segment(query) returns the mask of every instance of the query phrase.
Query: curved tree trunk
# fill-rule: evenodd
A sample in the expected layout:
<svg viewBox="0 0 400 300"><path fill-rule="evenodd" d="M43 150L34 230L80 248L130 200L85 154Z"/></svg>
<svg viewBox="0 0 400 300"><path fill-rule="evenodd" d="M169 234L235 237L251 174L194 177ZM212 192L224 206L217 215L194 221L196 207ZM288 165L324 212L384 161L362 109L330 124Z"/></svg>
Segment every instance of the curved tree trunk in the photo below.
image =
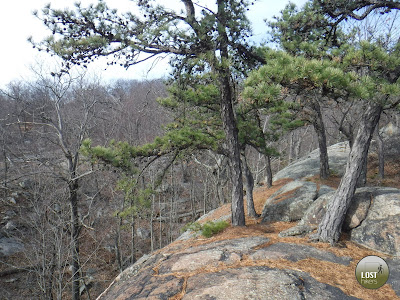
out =
<svg viewBox="0 0 400 300"><path fill-rule="evenodd" d="M382 106L371 103L367 108L362 118L359 129L349 156L345 173L335 194L332 200L329 204L325 215L319 225L317 233L310 239L326 242L333 244L337 242L340 236L341 228L352 199L356 189L357 182L363 167L363 165L367 156L370 143L373 133L378 122L382 111Z"/></svg>

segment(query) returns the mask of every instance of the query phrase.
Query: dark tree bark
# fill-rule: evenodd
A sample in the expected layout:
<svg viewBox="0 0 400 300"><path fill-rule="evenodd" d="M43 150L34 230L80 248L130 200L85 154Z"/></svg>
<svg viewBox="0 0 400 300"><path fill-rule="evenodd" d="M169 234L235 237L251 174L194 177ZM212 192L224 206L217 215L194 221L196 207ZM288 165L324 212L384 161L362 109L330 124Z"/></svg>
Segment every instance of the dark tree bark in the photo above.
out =
<svg viewBox="0 0 400 300"><path fill-rule="evenodd" d="M379 126L377 126L376 131L377 140L378 152L378 175L380 179L384 179L384 165L385 161L384 152L384 143L379 131Z"/></svg>
<svg viewBox="0 0 400 300"><path fill-rule="evenodd" d="M218 15L220 23L221 23L218 29L219 37L219 47L221 54L221 61L216 69L219 76L219 85L221 96L220 95L221 117L223 122L226 139L227 152L229 153L231 171L232 189L232 201L231 205L232 223L233 226L245 226L245 220L243 194L243 183L240 153L240 149L237 126L233 108L233 94L231 86L230 71L226 64L229 58L228 47L228 39L225 27L227 23L225 1L221 0L217 0L218 10Z"/></svg>
<svg viewBox="0 0 400 300"><path fill-rule="evenodd" d="M273 176L272 174L271 161L271 157L269 155L265 155L266 163L266 177L265 184L266 184L268 188L272 187Z"/></svg>
<svg viewBox="0 0 400 300"><path fill-rule="evenodd" d="M368 152L366 156L363 161L361 171L358 179L357 182L356 188L358 188L366 186L367 180L367 166Z"/></svg>
<svg viewBox="0 0 400 300"><path fill-rule="evenodd" d="M79 254L80 250L79 243L80 227L79 223L78 206L78 197L77 193L78 189L78 184L77 180L74 180L69 183L70 200L71 216L71 239L72 245L71 249L72 263L72 300L80 300L80 271Z"/></svg>
<svg viewBox="0 0 400 300"><path fill-rule="evenodd" d="M232 226L245 226L243 193L243 183L241 167L240 154L238 139L238 131L236 126L231 99L232 99L229 78L225 75L221 75L220 80L221 94L221 111L226 138L226 142L230 160L232 188L232 201L231 205L232 215Z"/></svg>
<svg viewBox="0 0 400 300"><path fill-rule="evenodd" d="M327 148L326 133L325 128L322 117L321 109L318 100L311 100L311 107L313 111L312 123L318 137L319 150L320 154L320 179L324 179L328 178L330 174L329 167L329 162Z"/></svg>
<svg viewBox="0 0 400 300"><path fill-rule="evenodd" d="M247 215L251 217L259 217L259 216L256 211L254 205L253 191L254 187L254 179L250 169L247 163L247 159L246 159L245 155L243 155L243 159L242 161L244 173L246 180L246 190L247 210Z"/></svg>
<svg viewBox="0 0 400 300"><path fill-rule="evenodd" d="M343 0L335 1L329 1L317 0L321 7L324 13L327 13L331 18L336 19L335 25L346 19L350 17L357 20L362 20L366 18L372 11L385 8L389 11L393 9L394 10L400 10L400 4L398 1L388 0L374 0L352 1Z"/></svg>
<svg viewBox="0 0 400 300"><path fill-rule="evenodd" d="M133 264L136 262L136 245L135 238L136 222L134 214L132 214L131 219L131 254L130 263ZM133 206L133 203L130 205Z"/></svg>
<svg viewBox="0 0 400 300"><path fill-rule="evenodd" d="M53 275L56 269L55 260L56 262L56 256L57 250L55 246L48 252L52 251L51 255L52 257L51 261L51 265L47 267L49 267L49 276L45 276L47 277L46 283L45 294L46 299L52 300L54 299L53 294L53 290L54 284L53 279Z"/></svg>
<svg viewBox="0 0 400 300"><path fill-rule="evenodd" d="M288 160L289 164L293 161L294 151L294 133L293 130L290 134L289 147L289 155Z"/></svg>
<svg viewBox="0 0 400 300"><path fill-rule="evenodd" d="M353 144L348 160L345 173L335 194L332 200L329 204L325 215L319 225L317 233L311 237L311 239L335 244L339 239L343 222L348 209L355 192L358 179L362 170L365 159L367 156L370 143L373 133L378 122L383 108L378 104L370 103L360 121L360 126Z"/></svg>
<svg viewBox="0 0 400 300"><path fill-rule="evenodd" d="M121 236L120 230L123 223L122 222L122 218L120 217L118 217L115 235L115 251L116 261L118 265L119 271L122 272L123 270L123 264L120 245L121 238L120 240ZM152 224L151 222L150 224Z"/></svg>
<svg viewBox="0 0 400 300"><path fill-rule="evenodd" d="M349 106L346 111L342 112L343 114L342 118L338 124L339 125L338 130L345 135L349 143L350 149L353 147L354 139L354 130L352 122L349 122L348 126L346 128L345 123L346 118L350 111L351 106L353 105L351 102L350 106L351 104L350 108Z"/></svg>

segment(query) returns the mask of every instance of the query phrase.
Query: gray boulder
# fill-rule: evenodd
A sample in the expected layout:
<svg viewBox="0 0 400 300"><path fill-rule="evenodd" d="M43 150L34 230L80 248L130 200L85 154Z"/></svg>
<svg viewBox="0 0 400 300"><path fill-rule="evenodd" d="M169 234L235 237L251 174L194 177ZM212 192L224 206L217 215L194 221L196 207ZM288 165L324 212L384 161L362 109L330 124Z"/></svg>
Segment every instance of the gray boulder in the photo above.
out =
<svg viewBox="0 0 400 300"><path fill-rule="evenodd" d="M351 233L351 240L366 247L385 253L398 256L400 255L400 189L381 187L365 187L357 189L345 218L343 226L343 230ZM322 196L315 200L295 227L290 228L280 233L281 237L306 234L316 229L325 214L328 203L333 198L334 192L331 192Z"/></svg>
<svg viewBox="0 0 400 300"><path fill-rule="evenodd" d="M294 162L278 172L273 178L274 181L284 178L291 178L295 180L314 176L319 173L320 162L319 157L319 149L316 149L306 156ZM337 174L341 176L344 172L347 161L348 156L350 152L350 148L347 142L342 142L328 147L328 153L330 169Z"/></svg>
<svg viewBox="0 0 400 300"><path fill-rule="evenodd" d="M137 228L136 232L137 236L141 238L141 239L145 239L150 238L151 234L151 233L148 229L144 228Z"/></svg>
<svg viewBox="0 0 400 300"><path fill-rule="evenodd" d="M388 279L387 283L391 285L396 294L400 297L400 259L396 258L388 258L390 259L385 259L387 263L390 268L390 275Z"/></svg>
<svg viewBox="0 0 400 300"><path fill-rule="evenodd" d="M14 238L10 237L5 237L1 235L0 236L0 257L5 256L10 256L16 253L21 252L24 250L24 246L21 242Z"/></svg>
<svg viewBox="0 0 400 300"><path fill-rule="evenodd" d="M367 214L361 225L351 231L351 240L364 246L387 254L400 256L400 190L395 191L397 192L384 194L378 194L375 196ZM389 192L395 189L390 189Z"/></svg>
<svg viewBox="0 0 400 300"><path fill-rule="evenodd" d="M266 201L262 214L262 218L263 222L282 221L293 221L300 220L304 214L304 213L311 204L317 197L317 187L315 183L297 180L287 184L281 188L269 198Z"/></svg>
<svg viewBox="0 0 400 300"><path fill-rule="evenodd" d="M327 205L332 197L334 193L334 191L323 195L313 202L313 203L307 210L302 218L297 225L284 231L280 232L279 236L282 237L290 236L303 235L313 231L313 230L317 228L319 223L324 215L325 214Z"/></svg>
<svg viewBox="0 0 400 300"><path fill-rule="evenodd" d="M326 186L322 186L318 189L317 185L313 182L307 181L295 180L285 185L276 192L269 198L266 201L262 214L262 222L283 221L296 221L301 219L311 204L321 195L333 191L333 189Z"/></svg>
<svg viewBox="0 0 400 300"><path fill-rule="evenodd" d="M400 128L391 122L389 124L384 127L380 129L380 133L383 140L384 148L384 152L386 159L394 158L398 158L400 154ZM376 151L377 147L377 144L375 140L373 140L370 147Z"/></svg>

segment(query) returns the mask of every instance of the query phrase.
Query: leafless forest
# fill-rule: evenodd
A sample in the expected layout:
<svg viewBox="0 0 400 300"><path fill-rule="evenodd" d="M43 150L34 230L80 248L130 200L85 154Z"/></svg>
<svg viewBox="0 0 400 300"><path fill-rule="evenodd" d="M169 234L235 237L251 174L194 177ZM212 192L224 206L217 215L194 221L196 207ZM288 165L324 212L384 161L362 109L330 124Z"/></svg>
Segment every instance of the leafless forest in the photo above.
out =
<svg viewBox="0 0 400 300"><path fill-rule="evenodd" d="M135 164L141 172L139 184L144 187L151 186L162 176L162 182L154 192L139 195L134 199L125 195L118 183L125 176L121 170L99 162L93 162L80 152L84 139L90 137L95 145L108 146L112 140L126 141L134 145L141 145L152 141L163 133L163 128L172 118L171 113L157 103L157 99L167 96L165 83L161 80L141 81L119 81L106 85L95 79L89 79L82 75L75 78L54 76L46 77L37 72L37 80L33 82L11 82L0 96L0 142L0 239L2 247L0 255L0 299L68 299L74 271L81 278L80 288L83 299L93 299L104 290L117 274L144 255L165 246L179 236L183 226L229 200L229 171L226 158L210 151L194 152L176 159L166 156L154 161L150 158L138 160ZM318 147L317 137L311 124L285 134L274 146L281 155L271 158L274 172ZM322 109L329 144L349 139L356 124L360 110L355 107L325 103ZM256 184L263 184L265 176L265 157L248 148L248 162ZM387 113L381 120L380 128L391 122L398 126L399 119Z"/></svg>

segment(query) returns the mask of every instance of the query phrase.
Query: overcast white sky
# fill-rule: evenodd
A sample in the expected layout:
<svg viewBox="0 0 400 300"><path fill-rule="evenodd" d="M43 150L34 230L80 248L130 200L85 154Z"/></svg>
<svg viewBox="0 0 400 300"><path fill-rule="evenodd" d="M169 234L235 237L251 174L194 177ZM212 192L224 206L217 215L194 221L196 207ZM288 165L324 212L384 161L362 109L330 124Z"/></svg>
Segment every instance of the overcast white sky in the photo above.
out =
<svg viewBox="0 0 400 300"><path fill-rule="evenodd" d="M41 9L50 2L54 8L61 8L72 7L77 0L12 0L10 1L3 1L0 13L0 28L2 44L0 48L0 88L4 88L6 84L14 80L31 80L32 74L30 67L38 63L47 62L51 61L50 56L38 52L26 39L32 35L35 41L39 41L49 34L40 20L33 16L32 11ZM157 78L168 74L167 68L168 66L166 60L156 65L158 66L148 73L149 65L141 65L133 66L126 71L124 68L115 66L104 71L106 66L105 63L95 63L90 67L91 71L101 76L102 80L110 80L120 78L142 79L151 78ZM251 6L248 16L252 23L255 36L261 41L267 28L263 19L270 19L279 13L289 1L287 0L256 0L255 5ZM129 0L106 0L109 6L117 9L121 12L129 11L134 4ZM179 11L183 7L180 0L169 0L168 5L176 5ZM81 0L82 5L85 6L90 3L96 3L98 0ZM302 6L307 0L291 0L299 6ZM201 3L205 2L201 0L197 1Z"/></svg>

